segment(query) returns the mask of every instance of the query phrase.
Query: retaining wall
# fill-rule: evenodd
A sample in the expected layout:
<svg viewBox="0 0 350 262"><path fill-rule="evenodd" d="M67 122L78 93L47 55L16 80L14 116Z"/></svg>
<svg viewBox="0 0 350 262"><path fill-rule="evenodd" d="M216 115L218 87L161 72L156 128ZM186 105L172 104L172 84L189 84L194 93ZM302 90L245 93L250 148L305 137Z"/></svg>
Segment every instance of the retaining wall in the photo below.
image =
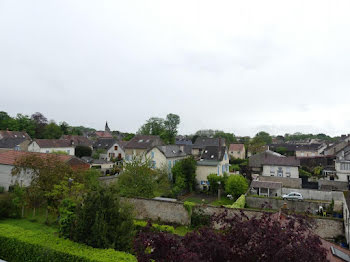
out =
<svg viewBox="0 0 350 262"><path fill-rule="evenodd" d="M324 191L308 189L288 188L282 188L282 194L287 194L291 192L297 192L302 194L304 199L318 200L325 201L332 201L332 199L335 201L343 201L343 192L335 191Z"/></svg>
<svg viewBox="0 0 350 262"><path fill-rule="evenodd" d="M277 182L281 182L283 187L292 188L302 188L302 179L300 178L289 178L270 176L259 176L259 181L266 181Z"/></svg>
<svg viewBox="0 0 350 262"><path fill-rule="evenodd" d="M136 218L145 220L149 219L166 223L174 223L182 225L190 225L190 217L182 202L176 202L161 200L149 199L123 198L123 201L130 203L134 206ZM325 239L331 239L344 234L343 221L339 220L325 219L315 219L315 226L312 231ZM207 205L198 205L193 208L194 212L200 210L206 215L212 215L227 212L229 216L240 213L242 209L232 209L220 207L216 207ZM244 213L249 217L258 216L263 215L261 211L244 210Z"/></svg>

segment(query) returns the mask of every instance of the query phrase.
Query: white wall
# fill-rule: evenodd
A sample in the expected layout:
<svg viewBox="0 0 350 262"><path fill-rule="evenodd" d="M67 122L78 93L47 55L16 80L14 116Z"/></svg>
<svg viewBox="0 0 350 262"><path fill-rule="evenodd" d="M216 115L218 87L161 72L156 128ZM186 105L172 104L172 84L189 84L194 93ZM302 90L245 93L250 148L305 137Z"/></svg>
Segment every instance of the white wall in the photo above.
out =
<svg viewBox="0 0 350 262"><path fill-rule="evenodd" d="M287 194L291 192L298 192L302 194L304 199L318 200L327 201L331 201L332 199L335 201L342 201L343 199L343 192L335 191L326 191L307 189L306 189L284 188L283 186L282 190L282 194Z"/></svg>
<svg viewBox="0 0 350 262"><path fill-rule="evenodd" d="M125 153L123 149L122 149L118 143L115 143L107 152L107 159L109 160L111 159L110 154L113 154L114 152L114 158L117 158L120 153L123 160L124 158L125 160ZM117 150L115 150L115 148L117 145Z"/></svg>
<svg viewBox="0 0 350 262"><path fill-rule="evenodd" d="M11 172L13 167L12 165L4 165L0 164L0 186L3 186L5 189L5 191L8 191L9 186L15 184L16 180L18 180L18 183L23 186L27 186L29 185L31 180L28 173L27 177L26 175L25 177L23 173L20 177L17 178L17 176L12 176Z"/></svg>
<svg viewBox="0 0 350 262"><path fill-rule="evenodd" d="M40 148L40 147L34 140L28 147L28 151L31 152L49 153L51 153L59 151L63 151L69 154L70 155L75 155L75 148L73 147L65 147L47 148Z"/></svg>
<svg viewBox="0 0 350 262"><path fill-rule="evenodd" d="M298 167L277 166L276 166L264 165L262 175L265 176L274 176L278 177L278 169L281 168L283 172L283 176L281 177L290 178L299 178L299 172ZM290 174L290 176L287 176L287 170ZM271 170L275 172L271 174Z"/></svg>

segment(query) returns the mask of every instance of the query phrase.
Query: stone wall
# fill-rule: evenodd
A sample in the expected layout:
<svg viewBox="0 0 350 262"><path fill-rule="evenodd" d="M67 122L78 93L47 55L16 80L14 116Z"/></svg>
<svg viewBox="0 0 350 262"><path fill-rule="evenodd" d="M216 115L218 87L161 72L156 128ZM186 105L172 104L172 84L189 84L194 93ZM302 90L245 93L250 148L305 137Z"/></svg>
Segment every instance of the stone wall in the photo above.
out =
<svg viewBox="0 0 350 262"><path fill-rule="evenodd" d="M270 176L259 176L259 181L266 181L277 182L281 182L283 187L292 188L302 188L302 179L300 178L289 178Z"/></svg>
<svg viewBox="0 0 350 262"><path fill-rule="evenodd" d="M184 225L190 225L190 217L182 202L177 202L162 200L149 199L123 198L123 201L130 203L134 206L136 218L145 220L149 219L154 221L158 221L166 223L172 223ZM313 232L326 239L331 239L339 235L344 235L343 220L325 219L315 219L315 225ZM207 205L194 206L194 211L201 211L206 215L220 214L226 211L229 216L240 213L241 209L232 209L220 207L216 207ZM260 211L244 210L245 213L248 217L259 216L263 213Z"/></svg>
<svg viewBox="0 0 350 262"><path fill-rule="evenodd" d="M282 194L287 194L291 192L297 192L302 194L304 199L318 200L325 201L332 201L332 199L335 201L343 201L343 192L331 191L324 191L308 189L288 188L282 188Z"/></svg>
<svg viewBox="0 0 350 262"><path fill-rule="evenodd" d="M264 208L278 210L286 203L288 208L297 212L312 212L314 215L319 208L319 206L323 206L324 210L328 207L330 203L324 203L308 201L307 200L301 201L284 200L271 198L262 198L247 196L246 198L246 202L249 208L262 208L263 204L266 207Z"/></svg>
<svg viewBox="0 0 350 262"><path fill-rule="evenodd" d="M319 189L327 188L329 190L334 190L347 191L348 189L348 184L347 182L339 181L324 180L320 180L318 181Z"/></svg>

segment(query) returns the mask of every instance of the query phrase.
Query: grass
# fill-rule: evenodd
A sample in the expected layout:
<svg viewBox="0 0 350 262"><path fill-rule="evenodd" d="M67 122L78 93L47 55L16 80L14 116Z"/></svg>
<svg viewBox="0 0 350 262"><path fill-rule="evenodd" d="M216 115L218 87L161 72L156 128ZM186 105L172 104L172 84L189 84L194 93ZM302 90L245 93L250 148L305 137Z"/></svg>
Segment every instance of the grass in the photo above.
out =
<svg viewBox="0 0 350 262"><path fill-rule="evenodd" d="M205 203L206 204L210 203L208 201L204 199L204 202L198 197L189 197L184 199L183 200L183 201L194 202L192 203L200 204Z"/></svg>
<svg viewBox="0 0 350 262"><path fill-rule="evenodd" d="M221 200L216 200L210 203L211 205L216 206L228 205L232 205L235 201L236 200L231 200L226 197L222 197Z"/></svg>
<svg viewBox="0 0 350 262"><path fill-rule="evenodd" d="M180 236L184 236L188 233L194 230L187 226L178 226L176 227L175 228L175 234Z"/></svg>

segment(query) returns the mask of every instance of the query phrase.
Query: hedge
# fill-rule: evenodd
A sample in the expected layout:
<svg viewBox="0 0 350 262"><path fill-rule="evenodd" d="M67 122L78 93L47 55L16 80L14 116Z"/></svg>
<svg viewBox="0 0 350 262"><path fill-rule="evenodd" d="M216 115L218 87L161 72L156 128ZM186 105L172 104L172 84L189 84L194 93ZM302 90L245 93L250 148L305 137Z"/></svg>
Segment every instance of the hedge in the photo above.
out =
<svg viewBox="0 0 350 262"><path fill-rule="evenodd" d="M244 208L245 206L246 201L245 200L245 195L242 194L232 205L225 205L225 207L232 208Z"/></svg>
<svg viewBox="0 0 350 262"><path fill-rule="evenodd" d="M155 230L163 232L167 232L173 234L175 234L175 230L173 226L165 225L161 225L153 223L152 222L152 226ZM135 220L134 223L136 227L137 228L141 229L142 227L146 227L148 222L140 220Z"/></svg>
<svg viewBox="0 0 350 262"><path fill-rule="evenodd" d="M83 262L98 261L102 262L111 261L136 261L136 259L133 255L111 249L97 249L65 239L59 238L58 236L38 230L28 230L21 227L11 225L4 223L0 223L0 258L11 262L28 261L79 261Z"/></svg>

